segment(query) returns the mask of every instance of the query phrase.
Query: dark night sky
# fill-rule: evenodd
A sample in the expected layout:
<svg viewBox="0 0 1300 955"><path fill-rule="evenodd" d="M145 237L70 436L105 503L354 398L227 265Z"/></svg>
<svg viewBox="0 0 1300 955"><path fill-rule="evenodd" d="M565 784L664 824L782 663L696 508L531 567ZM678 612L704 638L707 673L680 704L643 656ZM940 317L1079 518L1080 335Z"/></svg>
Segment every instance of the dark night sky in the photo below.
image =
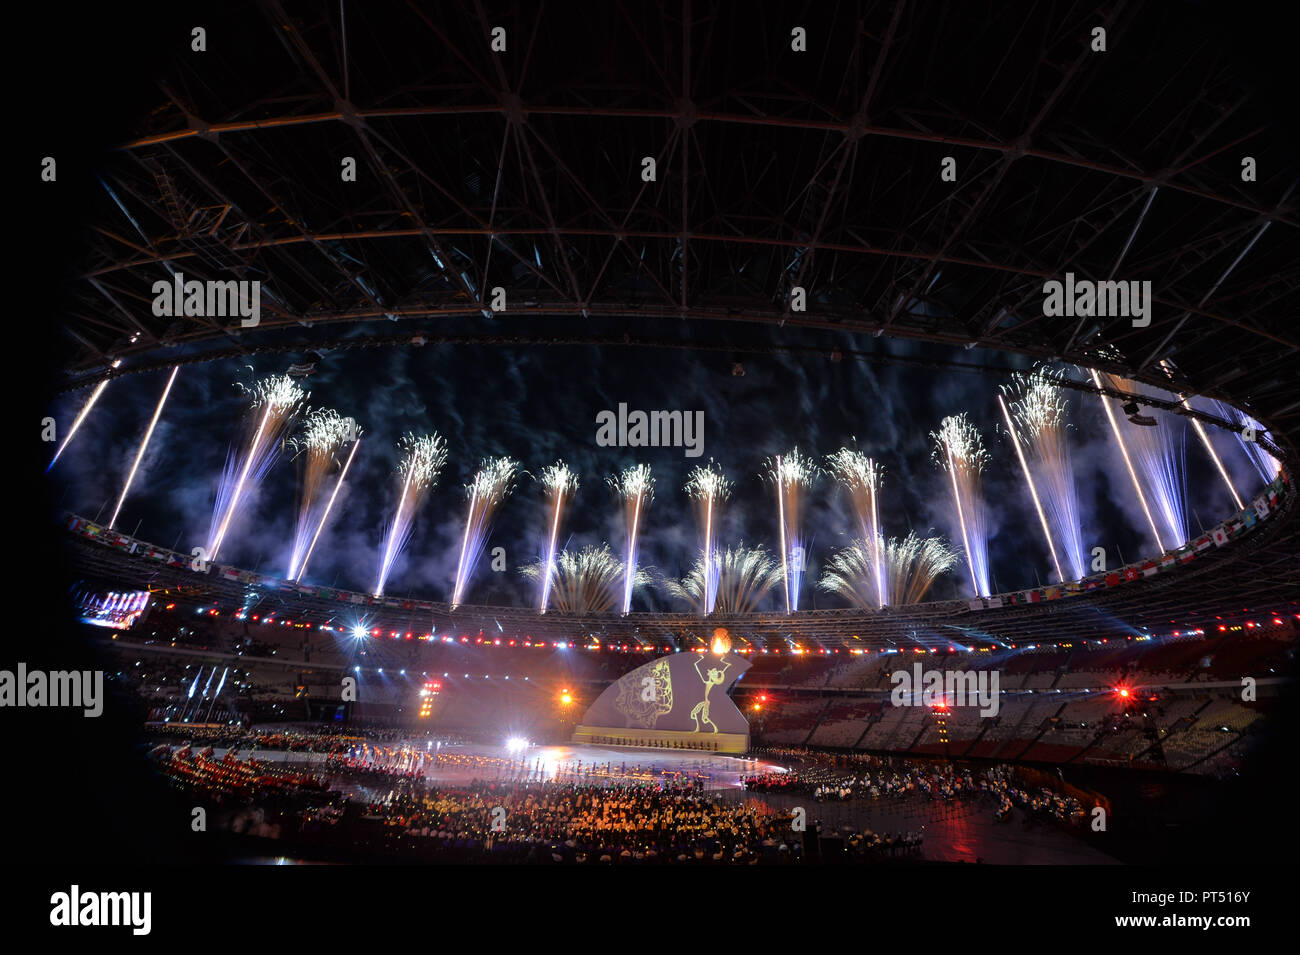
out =
<svg viewBox="0 0 1300 955"><path fill-rule="evenodd" d="M560 457L578 471L583 485L565 523L571 546L608 541L617 553L624 539L621 512L603 479L624 466L645 461L653 467L657 493L645 519L640 564L677 576L686 572L699 544L694 514L681 487L689 468L714 458L737 485L722 524L721 541L776 545L775 498L759 474L765 458L792 448L823 455L853 440L887 469L880 508L886 535L940 534L960 545L946 480L931 463L929 434L944 415L968 411L994 457L985 479L993 592L1005 592L1049 581L1050 560L1011 448L996 432L998 377L846 360L832 363L826 351L744 357L746 376L731 375L731 355L668 349L555 346L427 346L330 353L307 380L311 404L356 417L366 436L307 575L315 582L365 590L374 582L381 532L398 499L395 442L403 432L438 430L449 443L448 466L424 505L409 544L391 574L388 593L449 599L463 528L466 484L482 456L509 454L533 473ZM217 478L245 404L233 382L252 379L248 367L231 360L183 367L118 528L156 543L188 551L206 536ZM159 371L112 382L55 471L60 507L106 520L166 377ZM1139 531L1145 526L1098 401L1068 391L1084 544L1107 546L1112 566L1156 551ZM242 508L219 562L284 574L295 512L297 467L285 456ZM534 601L533 586L516 572L542 554L546 526L540 485L524 476L500 513L489 546L505 546L510 570L496 575L481 561L466 602L524 605ZM675 448L603 448L596 445L596 414L623 401L632 409L705 410L705 454L692 460ZM805 499L804 526L812 563L800 607L843 605L812 587L821 560L850 540L854 524L848 498L826 475ZM1185 443L1190 529L1219 522L1233 506L1194 433L1177 419ZM1005 364L1008 358L894 342L882 345L895 355ZM1240 486L1253 491L1259 482L1232 436L1220 435L1216 443ZM970 585L963 565L932 589L932 598L968 594ZM633 609L683 609L656 588L638 592ZM85 392L61 398L54 413L65 428L84 399ZM293 358L261 355L253 363L258 376L283 371ZM795 334L774 329L772 344L796 345Z"/></svg>

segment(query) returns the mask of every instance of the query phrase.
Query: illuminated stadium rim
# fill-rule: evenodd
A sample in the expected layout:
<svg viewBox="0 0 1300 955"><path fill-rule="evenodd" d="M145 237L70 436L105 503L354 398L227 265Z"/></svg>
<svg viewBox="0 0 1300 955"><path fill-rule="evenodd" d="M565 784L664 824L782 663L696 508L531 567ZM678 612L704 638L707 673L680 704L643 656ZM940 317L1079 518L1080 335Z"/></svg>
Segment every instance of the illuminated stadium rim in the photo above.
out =
<svg viewBox="0 0 1300 955"><path fill-rule="evenodd" d="M755 648L793 642L804 647L835 644L843 648L876 649L938 645L1055 643L1062 639L1110 639L1153 632L1152 625L1168 629L1171 616L1200 617L1202 611L1186 609L1206 602L1202 588L1206 575L1229 568L1279 542L1284 545L1274 560L1294 579L1283 529L1297 508L1295 486L1289 481L1281 485L1277 506L1242 539L1205 551L1187 566L1113 586L1063 595L1056 599L971 609L972 597L920 603L874 612L850 608L707 616L688 613L567 614L552 610L543 615L531 608L460 605L453 614L448 603L411 599L404 602L426 604L420 609L347 602L223 578L218 565L205 575L114 549L108 542L76 537L81 549L71 555L83 570L149 589L176 588L178 597L198 603L218 602L229 608L243 607L248 590L258 587L261 600L273 604L277 598L292 617L325 621L350 631L357 618L366 618L366 628L425 635L433 623L435 640L452 631L457 635L490 634L493 625L501 636L542 634L580 646L586 639L655 646L697 640L707 644L712 627L726 626ZM1294 603L1281 581L1272 591L1260 579L1259 564L1246 567L1239 582L1220 572L1212 577L1215 589L1225 592L1221 606L1203 613L1282 612L1281 606L1245 609L1241 602ZM993 595L993 599L1052 588L1038 587ZM1123 565L1136 568L1167 554ZM1249 595L1248 587L1265 588L1261 595ZM359 593L322 586L335 593ZM1171 591L1171 601L1156 600Z"/></svg>

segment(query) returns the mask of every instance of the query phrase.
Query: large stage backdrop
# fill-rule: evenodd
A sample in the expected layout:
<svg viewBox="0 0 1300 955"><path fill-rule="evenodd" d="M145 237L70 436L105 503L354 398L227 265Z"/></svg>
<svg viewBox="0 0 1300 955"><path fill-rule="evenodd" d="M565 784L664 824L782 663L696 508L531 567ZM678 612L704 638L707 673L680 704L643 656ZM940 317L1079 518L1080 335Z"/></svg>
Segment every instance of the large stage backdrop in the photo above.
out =
<svg viewBox="0 0 1300 955"><path fill-rule="evenodd" d="M629 672L607 688L587 710L573 737L575 742L733 753L745 752L749 746L749 725L728 695L729 689L750 666L750 661L731 653L731 642L725 630L718 630L709 653L675 653L649 662Z"/></svg>

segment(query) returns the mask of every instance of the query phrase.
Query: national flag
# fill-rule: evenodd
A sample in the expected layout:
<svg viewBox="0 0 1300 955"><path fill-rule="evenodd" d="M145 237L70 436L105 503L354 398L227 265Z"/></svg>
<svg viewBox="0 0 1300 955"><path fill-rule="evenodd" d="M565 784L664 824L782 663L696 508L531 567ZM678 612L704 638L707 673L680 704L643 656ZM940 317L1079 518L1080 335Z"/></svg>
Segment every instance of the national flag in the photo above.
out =
<svg viewBox="0 0 1300 955"><path fill-rule="evenodd" d="M1126 582L1130 582L1138 580L1140 578L1141 574L1138 568L1130 565L1124 569L1123 575Z"/></svg>
<svg viewBox="0 0 1300 955"><path fill-rule="evenodd" d="M1247 509L1240 514L1242 522L1244 528L1251 528L1256 524L1257 520L1256 512L1252 509Z"/></svg>
<svg viewBox="0 0 1300 955"><path fill-rule="evenodd" d="M219 576L228 580L239 580L240 576L240 572L237 568L226 566L224 566L220 569Z"/></svg>
<svg viewBox="0 0 1300 955"><path fill-rule="evenodd" d="M1211 530L1210 537L1214 545L1218 547L1224 546L1228 543L1229 535L1226 525L1220 525Z"/></svg>
<svg viewBox="0 0 1300 955"><path fill-rule="evenodd" d="M1142 564L1141 569L1142 575L1148 577L1157 573L1158 567L1155 561L1151 559L1149 559Z"/></svg>
<svg viewBox="0 0 1300 955"><path fill-rule="evenodd" d="M1198 552L1208 549L1213 544L1210 538L1207 534L1193 542L1194 549Z"/></svg>
<svg viewBox="0 0 1300 955"><path fill-rule="evenodd" d="M1178 558L1179 562L1185 564L1195 559L1196 555L1194 550L1189 549L1180 553Z"/></svg>
<svg viewBox="0 0 1300 955"><path fill-rule="evenodd" d="M1052 600L1059 599L1061 595L1061 591L1059 587L1050 587L1045 589L1045 595L1047 600Z"/></svg>
<svg viewBox="0 0 1300 955"><path fill-rule="evenodd" d="M1105 579L1105 584L1107 587L1119 585L1120 581L1120 576L1119 572L1111 572L1106 574Z"/></svg>
<svg viewBox="0 0 1300 955"><path fill-rule="evenodd" d="M1256 498L1253 502L1254 512L1261 518L1267 517L1270 511L1269 501L1263 496Z"/></svg>
<svg viewBox="0 0 1300 955"><path fill-rule="evenodd" d="M1172 552L1163 555L1160 559L1160 566L1161 570L1171 568L1177 561L1176 555Z"/></svg>

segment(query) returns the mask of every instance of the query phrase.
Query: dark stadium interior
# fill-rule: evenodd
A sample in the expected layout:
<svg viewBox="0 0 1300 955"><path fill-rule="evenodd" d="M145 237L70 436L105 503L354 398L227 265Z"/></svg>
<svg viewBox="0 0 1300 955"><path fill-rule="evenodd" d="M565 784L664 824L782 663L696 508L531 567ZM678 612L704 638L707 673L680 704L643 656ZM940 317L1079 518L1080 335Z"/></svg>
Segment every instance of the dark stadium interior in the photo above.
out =
<svg viewBox="0 0 1300 955"><path fill-rule="evenodd" d="M1180 865L1255 862L1294 842L1295 675L1300 635L1300 330L1300 153L1282 39L1257 35L1219 4L785 3L318 3L243 0L182 11L156 4L131 27L88 13L67 46L100 94L55 90L18 109L42 135L26 151L59 157L59 190L36 214L42 327L17 326L39 385L17 396L17 421L56 420L60 436L107 381L65 456L41 443L20 480L13 635L40 637L0 666L105 672L105 712L8 710L13 776L54 766L58 785L26 787L9 814L41 853L92 864L272 861L596 864ZM202 558L253 414L233 383L280 376L365 429L346 490L301 581L284 567L300 560L302 463L267 465L215 560ZM794 446L819 458L850 446L884 463L883 534L946 539L956 557L913 599L870 603L818 583L858 529L850 496L825 473L801 505L812 565L806 580L787 571L785 498L757 475ZM752 664L728 693L749 723L748 751L734 759L707 741L657 749L630 735L591 745L574 742L584 711L617 680L661 656L731 653ZM585 607L539 610L530 565L545 567L549 512L535 477L563 458L583 479L558 547L624 546L625 520L605 477L649 461L658 479L639 554L647 582ZM999 415L999 387L1046 365L1068 409L1087 572L1064 574ZM744 608L703 613L680 596L701 542L683 483L692 467L716 461L736 482L718 532L725 544L764 546L777 565ZM955 479L931 462L941 417L966 412L990 445L988 585L977 582ZM1109 415L1124 406L1119 424L1177 429L1182 535L1162 542ZM705 410L705 450L599 446L592 415L617 406ZM1044 315L1044 282L1070 274L1152 283L1152 318ZM261 283L261 317L157 315L152 286L175 277ZM439 431L449 460L392 561L374 567L407 498L398 438ZM891 674L914 666L942 674L996 671L996 716L965 706L899 704ZM520 476L466 571L466 502L479 461L517 457ZM145 425L173 368L177 391L129 497L123 487ZM192 806L210 810L212 833L188 831ZM31 33L54 31L50 12L25 11ZM509 556L509 572L488 571L492 546ZM808 52L791 50L794 25L807 30ZM499 804L518 828L491 828Z"/></svg>

